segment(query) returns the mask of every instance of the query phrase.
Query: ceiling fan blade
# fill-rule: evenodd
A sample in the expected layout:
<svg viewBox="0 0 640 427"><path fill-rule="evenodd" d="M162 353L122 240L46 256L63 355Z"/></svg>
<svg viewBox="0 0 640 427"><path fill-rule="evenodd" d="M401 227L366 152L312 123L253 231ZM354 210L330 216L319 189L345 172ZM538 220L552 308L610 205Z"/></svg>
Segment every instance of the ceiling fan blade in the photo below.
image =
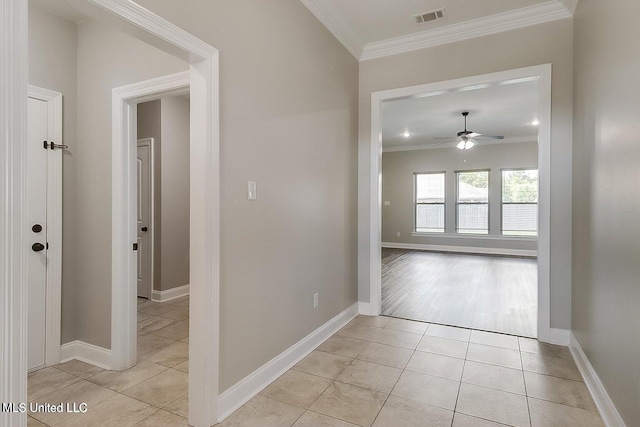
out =
<svg viewBox="0 0 640 427"><path fill-rule="evenodd" d="M465 135L469 138L473 138L483 135L481 134L476 132L472 132L467 135Z"/></svg>
<svg viewBox="0 0 640 427"><path fill-rule="evenodd" d="M451 144L455 142L455 140L449 140L451 141L441 142L433 145L433 148L437 148L446 146ZM452 147L455 145L451 145Z"/></svg>
<svg viewBox="0 0 640 427"><path fill-rule="evenodd" d="M479 134L476 138L483 139L504 139L504 136L499 136L483 135Z"/></svg>

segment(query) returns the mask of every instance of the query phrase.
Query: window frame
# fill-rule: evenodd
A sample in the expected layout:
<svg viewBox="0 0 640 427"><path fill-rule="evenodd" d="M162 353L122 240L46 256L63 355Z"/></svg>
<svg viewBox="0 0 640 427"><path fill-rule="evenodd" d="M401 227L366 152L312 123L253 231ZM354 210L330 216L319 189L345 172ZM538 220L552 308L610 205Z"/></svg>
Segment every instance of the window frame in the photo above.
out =
<svg viewBox="0 0 640 427"><path fill-rule="evenodd" d="M490 202L491 198L491 185L490 179L491 173L491 169L484 169L458 170L454 170L455 184L455 235L474 236L487 236L491 234L491 206ZM475 202L471 203L463 202L459 202L459 175L463 173L473 173L476 172L487 172L487 202ZM486 233L467 233L459 231L459 212L458 205L487 205L487 226Z"/></svg>
<svg viewBox="0 0 640 427"><path fill-rule="evenodd" d="M539 198L540 192L539 171L539 167L521 167L517 168L500 168L500 173L500 235L505 237L528 238L538 238L539 232ZM509 202L505 203L503 198L504 194L503 187L504 189L504 171L528 171L533 170L538 171L537 202L529 202L519 203ZM518 204L522 205L527 204L536 205L538 214L536 216L536 228L535 235L519 234L504 234L504 204Z"/></svg>
<svg viewBox="0 0 640 427"><path fill-rule="evenodd" d="M446 233L446 206L447 202L446 191L446 171L432 171L428 172L413 172L413 232L423 234L432 234L441 235ZM417 198L417 179L418 175L443 175L443 202L431 203L418 203ZM444 222L442 231L418 231L417 224L417 209L418 205L443 205L443 218Z"/></svg>

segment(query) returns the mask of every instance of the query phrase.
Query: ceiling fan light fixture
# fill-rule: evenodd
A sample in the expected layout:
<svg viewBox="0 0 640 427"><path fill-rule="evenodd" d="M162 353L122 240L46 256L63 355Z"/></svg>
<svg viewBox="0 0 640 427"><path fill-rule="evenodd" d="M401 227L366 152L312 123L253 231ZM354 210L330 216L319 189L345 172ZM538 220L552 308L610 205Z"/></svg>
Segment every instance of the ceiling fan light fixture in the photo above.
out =
<svg viewBox="0 0 640 427"><path fill-rule="evenodd" d="M461 150L467 150L472 148L476 145L476 141L472 139L463 136L457 144L456 147Z"/></svg>

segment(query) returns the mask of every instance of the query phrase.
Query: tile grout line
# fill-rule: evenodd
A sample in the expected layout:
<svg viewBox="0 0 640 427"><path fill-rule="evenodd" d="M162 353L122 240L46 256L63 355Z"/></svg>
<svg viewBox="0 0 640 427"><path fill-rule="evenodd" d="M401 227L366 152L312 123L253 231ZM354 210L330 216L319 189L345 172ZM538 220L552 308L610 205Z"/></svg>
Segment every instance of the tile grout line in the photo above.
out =
<svg viewBox="0 0 640 427"><path fill-rule="evenodd" d="M522 376L524 388L525 396L525 400L527 407L527 411L529 419L529 424L531 427L532 423L531 412L529 402L529 398L528 394L526 381L525 374L524 364L522 356L522 350L520 344L520 339L518 339L518 345L521 365L522 367Z"/></svg>
<svg viewBox="0 0 640 427"><path fill-rule="evenodd" d="M398 378L395 382L377 413L372 422L371 425L375 423L384 407L392 394L393 391L397 385L400 379L406 370L406 368L410 362L416 352L417 347L424 336L424 335L429 327L428 325L423 334L421 339L419 341L408 360Z"/></svg>
<svg viewBox="0 0 640 427"><path fill-rule="evenodd" d="M466 367L467 362L467 358L469 351L471 335L470 333L469 340L467 343L466 350L464 359L463 368L460 379L458 391L456 398L456 401L454 407L452 420L451 425L452 426L455 419L455 416L457 412L457 407L460 395L462 383L462 380L464 376L464 371Z"/></svg>

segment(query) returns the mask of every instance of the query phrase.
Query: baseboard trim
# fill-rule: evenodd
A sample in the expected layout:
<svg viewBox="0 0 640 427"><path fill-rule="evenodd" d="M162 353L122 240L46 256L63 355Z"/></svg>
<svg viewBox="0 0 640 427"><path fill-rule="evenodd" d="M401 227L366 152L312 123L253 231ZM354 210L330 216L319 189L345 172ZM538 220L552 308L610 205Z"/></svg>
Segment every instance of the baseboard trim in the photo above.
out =
<svg viewBox="0 0 640 427"><path fill-rule="evenodd" d="M358 308L359 314L370 316L374 316L379 314L373 313L371 308L371 304L368 302L358 302Z"/></svg>
<svg viewBox="0 0 640 427"><path fill-rule="evenodd" d="M607 392L599 377L587 357L574 334L570 332L570 342L569 347L578 368L583 377L584 381L592 396L595 404L603 420L604 424L608 427L627 427Z"/></svg>
<svg viewBox="0 0 640 427"><path fill-rule="evenodd" d="M531 250L511 249L499 248L475 247L462 246L440 245L409 243L382 242L381 246L384 248L405 249L423 250L443 252L451 252L477 254L502 255L512 256L533 257L537 257L537 250Z"/></svg>
<svg viewBox="0 0 640 427"><path fill-rule="evenodd" d="M224 392L219 397L218 406L219 422L221 422L236 410L256 395L265 387L293 366L341 328L358 315L359 305L356 303L351 306L331 319L301 340Z"/></svg>
<svg viewBox="0 0 640 427"><path fill-rule="evenodd" d="M569 346L570 342L570 338L571 332L570 330L555 328L549 328L546 333L540 330L538 332L538 338L540 341L552 344L564 346Z"/></svg>
<svg viewBox="0 0 640 427"><path fill-rule="evenodd" d="M189 290L190 284L181 286L162 291L153 290L152 293L151 300L155 302L165 302L185 296L189 294Z"/></svg>
<svg viewBox="0 0 640 427"><path fill-rule="evenodd" d="M61 363L63 363L74 359L94 365L104 369L111 370L112 366L111 362L112 358L111 350L81 341L77 340L61 345Z"/></svg>

